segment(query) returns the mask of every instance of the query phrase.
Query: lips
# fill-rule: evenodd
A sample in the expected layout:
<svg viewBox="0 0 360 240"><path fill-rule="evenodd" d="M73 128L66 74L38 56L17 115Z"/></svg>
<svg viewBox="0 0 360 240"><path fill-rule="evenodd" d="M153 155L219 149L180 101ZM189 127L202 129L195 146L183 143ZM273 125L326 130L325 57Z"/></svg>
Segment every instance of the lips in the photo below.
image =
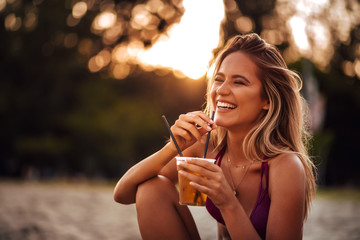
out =
<svg viewBox="0 0 360 240"><path fill-rule="evenodd" d="M217 103L217 107L220 109L235 109L237 106L233 104L225 102L219 101Z"/></svg>

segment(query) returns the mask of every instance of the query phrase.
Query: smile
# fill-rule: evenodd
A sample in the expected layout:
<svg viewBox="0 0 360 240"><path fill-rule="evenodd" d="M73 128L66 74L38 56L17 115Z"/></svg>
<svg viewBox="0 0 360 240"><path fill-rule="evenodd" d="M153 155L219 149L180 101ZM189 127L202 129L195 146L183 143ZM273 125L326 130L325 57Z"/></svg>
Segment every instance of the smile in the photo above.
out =
<svg viewBox="0 0 360 240"><path fill-rule="evenodd" d="M232 104L218 101L217 103L217 107L220 109L234 109L238 106Z"/></svg>

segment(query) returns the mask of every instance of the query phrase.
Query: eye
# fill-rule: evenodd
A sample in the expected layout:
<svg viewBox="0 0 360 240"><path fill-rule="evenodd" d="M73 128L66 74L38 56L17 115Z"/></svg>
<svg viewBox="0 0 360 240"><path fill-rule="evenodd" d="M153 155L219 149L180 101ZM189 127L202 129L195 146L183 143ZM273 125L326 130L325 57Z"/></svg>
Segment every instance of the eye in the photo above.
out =
<svg viewBox="0 0 360 240"><path fill-rule="evenodd" d="M224 82L224 80L218 77L213 80L216 82L221 82L219 83Z"/></svg>
<svg viewBox="0 0 360 240"><path fill-rule="evenodd" d="M237 81L239 80L235 81L234 80L234 84L239 85L244 85L246 84L242 81Z"/></svg>

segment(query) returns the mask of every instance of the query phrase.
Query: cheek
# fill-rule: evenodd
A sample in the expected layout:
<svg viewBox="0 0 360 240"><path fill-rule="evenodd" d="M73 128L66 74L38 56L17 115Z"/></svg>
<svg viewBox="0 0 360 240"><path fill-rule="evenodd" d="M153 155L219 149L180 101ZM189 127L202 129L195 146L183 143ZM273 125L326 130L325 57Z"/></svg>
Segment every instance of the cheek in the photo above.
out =
<svg viewBox="0 0 360 240"><path fill-rule="evenodd" d="M216 88L213 86L215 85L213 85L210 90L210 94L211 104L214 105L215 104L216 92Z"/></svg>

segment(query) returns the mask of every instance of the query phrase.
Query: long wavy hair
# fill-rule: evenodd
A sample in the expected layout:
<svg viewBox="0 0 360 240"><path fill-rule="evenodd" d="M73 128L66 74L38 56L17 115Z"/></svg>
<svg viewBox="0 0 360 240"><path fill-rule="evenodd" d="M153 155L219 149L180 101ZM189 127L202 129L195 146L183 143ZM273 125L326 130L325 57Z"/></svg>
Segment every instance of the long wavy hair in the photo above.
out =
<svg viewBox="0 0 360 240"><path fill-rule="evenodd" d="M307 146L311 137L308 131L308 109L307 104L300 91L302 87L302 81L299 75L293 71L289 70L284 60L281 55L275 47L267 43L256 34L254 33L245 35L238 35L229 39L225 46L216 57L212 66L213 72L209 78L207 89L207 99L205 112L210 113L215 107L210 96L210 90L214 82L215 76L225 58L230 54L234 52L240 51L248 55L257 66L259 70L257 74L263 85L262 98L269 100L269 108L258 123L249 132L246 136L242 147L247 158L258 161L262 161L262 155L271 158L283 153L295 152L300 159L304 167L306 175L305 219L307 217L316 188L315 179L316 169L308 154ZM219 126L211 137L216 150L226 145L227 137L227 130Z"/></svg>

